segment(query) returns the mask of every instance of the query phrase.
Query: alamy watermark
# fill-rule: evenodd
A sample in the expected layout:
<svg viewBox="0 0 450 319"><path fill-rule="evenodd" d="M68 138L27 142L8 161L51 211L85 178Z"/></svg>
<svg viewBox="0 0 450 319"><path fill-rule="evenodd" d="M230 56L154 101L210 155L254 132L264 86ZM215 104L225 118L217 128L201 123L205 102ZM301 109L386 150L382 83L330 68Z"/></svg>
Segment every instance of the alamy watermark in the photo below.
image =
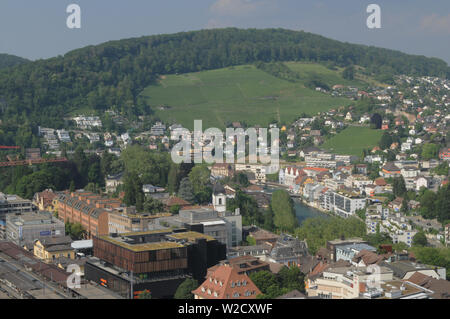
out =
<svg viewBox="0 0 450 319"><path fill-rule="evenodd" d="M182 128L176 132L175 137L179 142L171 149L171 157L173 161L178 164L183 163L194 163L199 164L205 162L209 164L218 163L227 163L232 164L236 163L265 164L270 164L277 167L279 166L279 129L275 127L269 129L265 128L247 128L245 131L241 128L227 128L225 135L219 128L208 128L203 133L202 120L195 120L193 135L189 130ZM268 144L268 133L269 131L271 140L270 147ZM246 145L248 145L248 152L246 152Z"/></svg>
<svg viewBox="0 0 450 319"><path fill-rule="evenodd" d="M371 4L367 7L366 12L370 14L366 20L366 24L369 29L377 29L381 28L381 7L377 4Z"/></svg>

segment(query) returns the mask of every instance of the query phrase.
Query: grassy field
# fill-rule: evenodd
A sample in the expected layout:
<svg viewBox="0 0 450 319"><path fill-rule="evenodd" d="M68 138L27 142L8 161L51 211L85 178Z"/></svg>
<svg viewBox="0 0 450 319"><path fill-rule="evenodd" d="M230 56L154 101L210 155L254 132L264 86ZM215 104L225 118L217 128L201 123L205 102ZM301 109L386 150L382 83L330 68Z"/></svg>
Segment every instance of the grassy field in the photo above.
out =
<svg viewBox="0 0 450 319"><path fill-rule="evenodd" d="M341 132L324 143L322 147L331 151L338 154L345 154L358 156L362 156L363 150L364 149L372 148L377 145L384 131L371 129L366 127L362 127L350 126Z"/></svg>
<svg viewBox="0 0 450 319"><path fill-rule="evenodd" d="M226 124L235 121L244 121L250 125L259 125L266 127L271 121L275 120L285 123L291 123L303 112L313 115L320 111L325 111L339 106L352 104L350 100L343 98L334 98L326 94L320 93L305 87L302 82L292 83L275 77L250 65L246 65L188 74L163 76L158 84L147 87L141 94L146 97L156 114L165 122L177 122L192 130L194 119L203 119L203 127L215 127L224 128ZM333 84L339 83L346 84L351 84L341 78L339 72L329 70L323 66L303 63L292 63L285 64L296 71L317 72L320 78L328 79Z"/></svg>

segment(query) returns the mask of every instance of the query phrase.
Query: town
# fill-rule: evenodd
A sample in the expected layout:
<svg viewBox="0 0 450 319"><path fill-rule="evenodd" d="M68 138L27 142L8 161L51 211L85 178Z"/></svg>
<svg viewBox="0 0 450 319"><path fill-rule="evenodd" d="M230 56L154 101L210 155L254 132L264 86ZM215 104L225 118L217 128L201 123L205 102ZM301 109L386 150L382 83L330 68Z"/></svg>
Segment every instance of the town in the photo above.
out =
<svg viewBox="0 0 450 319"><path fill-rule="evenodd" d="M0 164L10 176L4 180L6 192L0 194L0 298L20 299L254 299L258 298L285 299L450 299L450 194L449 177L450 153L448 129L450 98L450 81L435 77L395 76L395 84L386 87L372 86L364 90L351 86L315 87L316 91L332 97L346 97L352 104L312 115L300 114L291 123L274 121L269 128L279 129L280 165L257 163L171 163L169 154L181 135L195 135L179 124L141 116L132 121L110 109L104 116L79 115L66 119L64 128L41 127L32 138L36 147L25 149L25 155L17 155L17 149L5 147L6 160ZM249 128L244 122L230 122L231 128ZM22 166L42 164L42 170L34 171ZM70 282L73 274L82 279L78 287ZM237 136L221 142L237 144ZM258 150L271 147L259 140ZM65 180L58 183L52 174L64 176ZM197 156L193 147L188 157ZM209 139L202 139L201 145L208 145Z"/></svg>

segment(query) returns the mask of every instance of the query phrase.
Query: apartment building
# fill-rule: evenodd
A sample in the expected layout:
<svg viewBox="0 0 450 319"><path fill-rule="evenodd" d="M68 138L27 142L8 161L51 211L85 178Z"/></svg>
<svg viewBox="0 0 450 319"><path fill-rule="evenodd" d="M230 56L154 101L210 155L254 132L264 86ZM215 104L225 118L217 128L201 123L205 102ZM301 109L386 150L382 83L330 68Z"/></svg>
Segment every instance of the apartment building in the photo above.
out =
<svg viewBox="0 0 450 319"><path fill-rule="evenodd" d="M355 214L356 210L365 208L366 204L366 198L358 194L339 191L328 190L319 196L320 206L324 209L331 211L338 215L342 217L347 218Z"/></svg>

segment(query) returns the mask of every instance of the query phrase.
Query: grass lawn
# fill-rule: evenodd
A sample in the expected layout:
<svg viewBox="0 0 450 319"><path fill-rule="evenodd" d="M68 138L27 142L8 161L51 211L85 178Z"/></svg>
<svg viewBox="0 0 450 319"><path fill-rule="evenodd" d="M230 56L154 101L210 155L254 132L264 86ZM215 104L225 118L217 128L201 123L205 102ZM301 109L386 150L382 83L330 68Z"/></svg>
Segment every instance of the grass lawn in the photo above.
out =
<svg viewBox="0 0 450 319"><path fill-rule="evenodd" d="M361 158L364 149L372 148L377 145L384 131L371 129L366 127L362 127L350 126L341 132L325 142L322 147L331 151L338 154L342 154L360 156Z"/></svg>
<svg viewBox="0 0 450 319"><path fill-rule="evenodd" d="M344 98L336 98L307 88L301 83L293 83L277 78L262 71L251 65L246 65L215 70L177 75L169 75L162 77L158 84L147 87L141 94L146 97L156 115L160 117L165 123L177 122L192 130L195 119L203 119L203 128L216 127L223 129L227 123L235 121L243 121L250 125L260 125L266 128L274 119L283 123L291 123L303 112L313 115L320 111L324 111L344 105L348 105L353 102ZM315 71L332 72L335 81L339 82L340 73L318 65ZM288 63L289 68L295 66L299 71L304 65L311 73L315 65L300 63ZM328 73L328 78L332 75Z"/></svg>

